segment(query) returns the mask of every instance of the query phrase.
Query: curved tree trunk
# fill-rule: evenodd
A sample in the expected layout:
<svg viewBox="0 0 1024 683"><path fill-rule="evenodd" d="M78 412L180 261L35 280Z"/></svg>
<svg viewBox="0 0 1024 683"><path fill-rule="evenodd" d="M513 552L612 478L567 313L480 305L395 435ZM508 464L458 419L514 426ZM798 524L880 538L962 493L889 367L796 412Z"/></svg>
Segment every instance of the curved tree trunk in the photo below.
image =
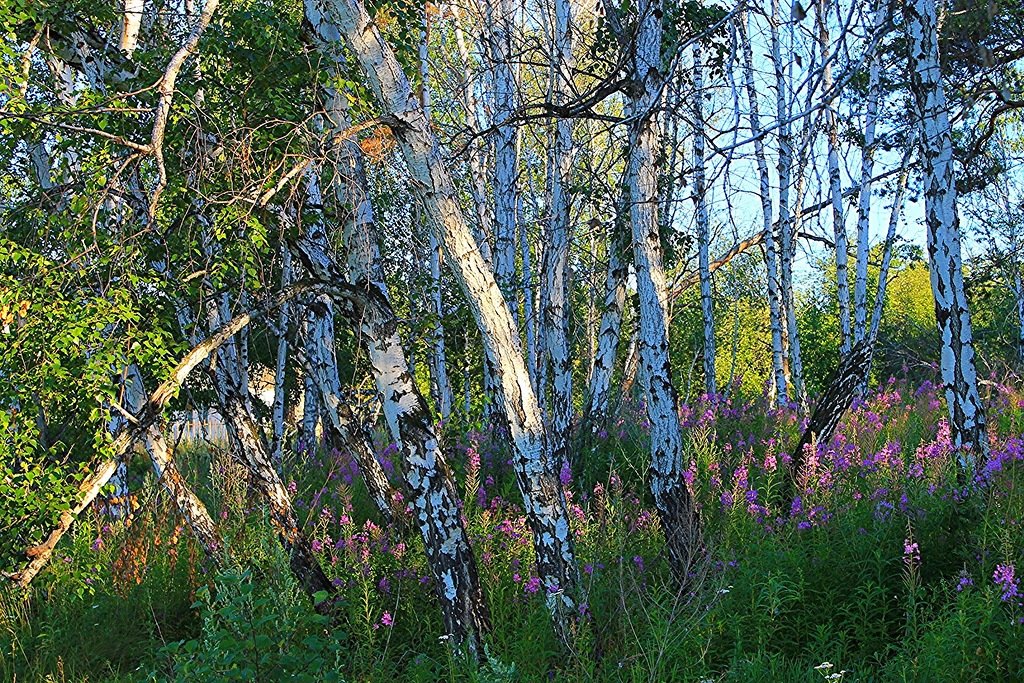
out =
<svg viewBox="0 0 1024 683"><path fill-rule="evenodd" d="M518 330L495 279L461 213L438 142L393 51L358 0L335 0L322 4L308 0L306 15L322 23L325 15L340 29L340 35L359 61L390 122L410 172L412 186L427 209L429 224L439 237L447 259L466 296L482 333L486 355L499 381L497 397L507 419L517 453L514 464L528 519L533 530L538 570L558 632L566 634L575 611L575 596L578 580L573 543L565 502L546 442L544 426L522 354Z"/></svg>

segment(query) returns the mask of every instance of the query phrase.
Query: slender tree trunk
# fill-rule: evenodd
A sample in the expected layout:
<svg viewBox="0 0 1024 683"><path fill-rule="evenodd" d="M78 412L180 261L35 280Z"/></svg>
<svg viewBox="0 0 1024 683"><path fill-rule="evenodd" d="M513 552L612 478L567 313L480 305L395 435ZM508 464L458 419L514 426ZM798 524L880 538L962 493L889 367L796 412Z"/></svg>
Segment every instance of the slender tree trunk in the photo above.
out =
<svg viewBox="0 0 1024 683"><path fill-rule="evenodd" d="M430 363L432 383L435 395L435 403L442 420L447 420L451 413L453 397L447 370L447 358L443 320L444 311L441 290L441 260L440 245L432 233L429 238L430 296L433 314L435 318L432 328ZM429 34L430 29L429 15L425 7L419 52L421 87L420 98L426 116L430 119L429 62L428 58Z"/></svg>
<svg viewBox="0 0 1024 683"><path fill-rule="evenodd" d="M794 398L802 405L806 404L803 379L802 359L795 307L793 275L794 219L790 206L793 162L794 156L791 125L788 121L792 109L788 86L792 78L792 60L785 66L782 61L779 28L782 24L778 0L772 0L772 16L770 20L770 38L775 75L777 96L777 115L781 122L778 131L779 158L777 168L779 180L780 274L780 292L788 345L788 360ZM790 50L793 46L792 33L793 22L789 21Z"/></svg>
<svg viewBox="0 0 1024 683"><path fill-rule="evenodd" d="M505 298L511 307L514 318L518 318L513 287L515 273L518 194L517 182L518 128L508 122L515 112L517 105L516 79L512 64L513 47L512 40L516 9L511 0L489 0L486 5L490 27L490 45L494 84L496 137L494 177L493 183L495 203L495 238L494 261L495 276Z"/></svg>
<svg viewBox="0 0 1024 683"><path fill-rule="evenodd" d="M909 167L912 151L909 146L904 155L896 185L888 223L887 233L883 248L883 257L880 265L873 309L868 334L868 338L873 345L877 337L883 314L888 278L896 236L896 232L903 206L903 202L908 182Z"/></svg>
<svg viewBox="0 0 1024 683"><path fill-rule="evenodd" d="M705 195L707 191L704 157L705 152L704 129L703 57L699 43L695 43L693 49L693 79L694 91L692 101L694 128L694 144L693 151L694 173L693 188L696 207L696 217L700 287L700 296L703 324L703 366L706 393L713 395L717 393L715 328L710 267L710 223Z"/></svg>
<svg viewBox="0 0 1024 683"><path fill-rule="evenodd" d="M279 309L277 324L277 341L274 392L272 411L273 430L272 459L276 467L280 470L283 460L285 424L286 390L286 376L288 349L289 308L287 304ZM281 277L282 289L287 288L292 279L291 255L286 245L282 244L281 249L282 271Z"/></svg>
<svg viewBox="0 0 1024 683"><path fill-rule="evenodd" d="M962 452L961 464L969 477L987 456L988 452L985 412L978 389L973 336L963 279L960 238L951 136L946 99L941 81L937 28L936 0L914 0L903 7L909 36L909 69L911 76L911 89L917 108L922 159L924 168L924 191L931 283L935 300L936 319L942 340L941 371L949 413L953 445Z"/></svg>
<svg viewBox="0 0 1024 683"><path fill-rule="evenodd" d="M854 293L854 342L863 339L867 333L868 319L867 315L868 301L867 297L870 226L870 215L872 188L872 179L874 172L875 133L880 92L880 56L876 49L870 59L868 93L865 117L864 142L861 171L858 212L857 235L857 250ZM887 12L882 3L876 3L874 11L874 29L876 33L882 30Z"/></svg>
<svg viewBox="0 0 1024 683"><path fill-rule="evenodd" d="M611 382L619 345L626 294L626 280L628 268L623 252L628 246L624 220L630 198L623 192L625 201L620 202L619 210L610 227L610 238L608 242L608 262L605 281L605 291L597 342L597 350L594 357L588 392L586 414L587 420L595 430L600 429L608 412L611 392Z"/></svg>
<svg viewBox="0 0 1024 683"><path fill-rule="evenodd" d="M775 244L770 181L760 125L758 95L754 81L753 52L748 30L749 12L743 9L737 23L742 47L746 93L750 109L749 118L751 134L755 137L754 148L760 183L760 197L762 209L765 257L767 270L768 298L770 318L773 378L775 389L771 402L784 402L788 400L783 354L783 335L782 304L778 268L778 251Z"/></svg>
<svg viewBox="0 0 1024 683"><path fill-rule="evenodd" d="M676 391L673 385L669 351L666 281L662 261L658 216L658 181L657 160L660 144L659 124L656 111L664 81L661 53L663 34L661 21L664 8L659 0L652 0L639 8L636 48L630 115L636 117L629 134L628 180L631 198L630 212L640 320L639 348L648 418L651 424L651 489L665 535L671 566L678 580L684 584L703 550L698 515L683 476L682 440Z"/></svg>
<svg viewBox="0 0 1024 683"><path fill-rule="evenodd" d="M839 147L838 123L835 111L830 102L824 111L824 123L828 149L829 194L832 204L832 214L836 259L836 275L841 339L840 344L840 352L843 357L850 352L853 340L851 325L850 294L848 268L849 248L845 222L838 151ZM817 0L816 7L819 47L823 64L822 81L822 88L825 93L831 92L833 84L830 57L830 43L828 23L828 15L830 0Z"/></svg>
<svg viewBox="0 0 1024 683"><path fill-rule="evenodd" d="M466 296L482 333L486 354L499 381L497 398L505 413L517 454L513 459L528 519L533 531L538 571L558 632L567 638L576 608L575 597L578 581L573 540L562 490L546 441L544 426L522 354L518 330L494 277L462 216L439 144L392 49L358 0L333 0L325 7L310 0L306 10L315 27L326 12L363 68L377 98L389 117L411 176L410 182L428 212L428 221L440 240L445 254Z"/></svg>

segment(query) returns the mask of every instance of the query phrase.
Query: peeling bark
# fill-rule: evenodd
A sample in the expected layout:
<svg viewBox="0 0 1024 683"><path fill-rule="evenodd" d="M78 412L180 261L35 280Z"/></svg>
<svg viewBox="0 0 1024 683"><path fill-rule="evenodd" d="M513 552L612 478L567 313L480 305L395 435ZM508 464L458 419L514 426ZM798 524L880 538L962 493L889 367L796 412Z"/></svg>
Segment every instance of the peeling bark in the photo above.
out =
<svg viewBox="0 0 1024 683"><path fill-rule="evenodd" d="M506 416L517 452L514 463L528 518L533 530L538 569L558 631L567 633L575 605L574 597L578 580L572 538L564 498L547 449L544 428L522 354L518 330L498 285L456 203L453 186L437 141L395 55L359 0L334 0L322 3L307 1L307 16L329 17L361 65L376 96L387 114L410 172L410 183L427 210L428 221L441 243L456 278L466 295L483 336L486 355L499 381L498 401Z"/></svg>
<svg viewBox="0 0 1024 683"><path fill-rule="evenodd" d="M984 407L979 394L972 329L963 279L959 222L957 209L954 163L948 110L941 78L937 28L938 14L935 0L914 0L903 7L909 38L908 64L911 77L910 87L917 108L921 155L924 169L924 190L930 277L935 301L936 319L942 341L941 358L942 380L950 418L952 443L961 453L960 465L969 476L987 457L989 448Z"/></svg>

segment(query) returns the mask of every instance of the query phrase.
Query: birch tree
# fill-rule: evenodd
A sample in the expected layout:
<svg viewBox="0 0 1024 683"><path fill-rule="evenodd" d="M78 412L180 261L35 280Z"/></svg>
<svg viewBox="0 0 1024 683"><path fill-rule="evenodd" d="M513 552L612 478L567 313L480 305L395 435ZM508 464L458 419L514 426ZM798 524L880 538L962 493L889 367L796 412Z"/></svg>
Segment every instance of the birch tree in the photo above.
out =
<svg viewBox="0 0 1024 683"><path fill-rule="evenodd" d="M970 316L964 287L951 129L941 74L938 41L938 14L935 0L915 0L903 6L909 39L908 64L911 91L916 107L919 140L924 179L925 215L931 284L935 300L936 319L941 337L941 374L950 420L953 445L961 451L961 466L972 473L989 453L985 412L978 389L974 344Z"/></svg>
<svg viewBox="0 0 1024 683"><path fill-rule="evenodd" d="M566 507L536 399L522 354L518 329L490 268L486 264L453 196L453 187L436 138L395 55L359 0L333 0L329 5L307 4L307 15L328 18L339 30L341 38L359 62L396 135L415 190L426 209L430 227L439 237L445 254L477 320L484 342L485 352L499 382L498 401L506 417L517 453L513 460L528 519L533 530L537 567L557 631L567 636L575 606L575 596L578 579L573 541Z"/></svg>

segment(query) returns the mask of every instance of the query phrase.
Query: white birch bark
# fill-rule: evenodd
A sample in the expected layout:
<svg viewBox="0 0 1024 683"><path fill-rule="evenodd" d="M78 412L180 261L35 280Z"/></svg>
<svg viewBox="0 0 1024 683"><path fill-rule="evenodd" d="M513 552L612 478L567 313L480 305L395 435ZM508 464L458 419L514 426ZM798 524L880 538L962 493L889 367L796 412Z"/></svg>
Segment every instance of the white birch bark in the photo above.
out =
<svg viewBox="0 0 1024 683"><path fill-rule="evenodd" d="M513 460L528 519L533 529L537 568L558 632L568 634L570 617L575 611L575 596L578 580L573 543L564 497L547 448L543 424L522 354L518 330L495 279L456 203L453 186L437 140L395 55L359 0L332 0L322 3L307 1L307 16L328 17L340 30L340 36L359 61L380 104L389 118L411 176L410 183L427 210L429 224L439 237L447 259L468 300L484 339L485 351L499 381L498 399L506 417L517 453Z"/></svg>
<svg viewBox="0 0 1024 683"><path fill-rule="evenodd" d="M599 430L609 410L612 377L619 345L626 294L626 280L628 268L622 253L628 246L625 233L624 215L628 208L628 196L618 207L622 213L614 217L610 230L610 238L608 242L608 263L606 271L604 296L595 354L588 389L586 417L593 430Z"/></svg>
<svg viewBox="0 0 1024 683"><path fill-rule="evenodd" d="M776 246L772 216L773 214L769 175L764 147L761 136L758 95L754 80L753 51L748 28L749 12L743 9L736 24L742 47L745 86L749 107L749 123L754 143L754 150L760 182L759 189L762 211L765 255L766 261L772 356L774 390L772 403L787 401L787 388L783 357L782 302L778 269L778 251Z"/></svg>
<svg viewBox="0 0 1024 683"><path fill-rule="evenodd" d="M490 264L493 260L488 234L494 221L487 190L487 179L488 171L483 141L479 138L474 138L468 149L470 168L470 185L476 211L476 221L474 227L474 234L485 260ZM454 10L454 30L457 46L463 65L465 82L462 94L469 132L473 134L486 126L484 108L478 100L476 94L477 83L472 68L471 56L465 36L462 13L458 8Z"/></svg>
<svg viewBox="0 0 1024 683"><path fill-rule="evenodd" d="M905 152L897 180L888 222L887 233L883 248L883 257L880 265L874 303L867 336L868 340L873 344L877 337L883 314L888 278L896 236L896 232L903 207L903 200L907 188L911 151L909 147Z"/></svg>
<svg viewBox="0 0 1024 683"><path fill-rule="evenodd" d="M794 220L790 205L794 154L791 124L789 120L792 108L789 91L789 83L792 79L793 60L783 65L779 32L782 21L778 0L771 0L772 15L770 19L770 39L776 86L777 116L781 123L778 128L778 156L779 200L780 254L780 292L788 350L788 366L793 395L801 404L805 404L801 350L796 317L793 277L794 233ZM788 21L790 50L793 45L793 21Z"/></svg>
<svg viewBox="0 0 1024 683"><path fill-rule="evenodd" d="M851 325L849 274L849 247L845 222L839 161L839 144L837 115L830 102L823 111L828 154L829 195L832 205L832 218L835 247L837 293L840 327L840 354L846 356L852 347L853 335ZM822 92L831 93L833 84L830 51L831 47L828 27L830 0L816 0L816 19L818 26L818 40L823 64L822 77Z"/></svg>
<svg viewBox="0 0 1024 683"><path fill-rule="evenodd" d="M566 458L573 413L572 388L572 370L568 334L568 274L570 207L569 189L572 173L572 128L569 119L559 118L555 124L555 136L549 164L551 203L543 268L545 293L544 328L548 359L551 365L552 389L549 436L552 455L558 465ZM551 100L557 105L567 100L573 66L570 26L571 18L569 0L554 0L555 18L551 52L550 77Z"/></svg>
<svg viewBox="0 0 1024 683"><path fill-rule="evenodd" d="M639 7L635 59L628 115L635 117L629 136L628 177L634 260L639 301L640 334L638 339L641 373L649 420L652 458L650 486L663 528L671 566L678 581L685 584L702 551L701 530L696 510L683 476L682 440L676 393L673 383L669 354L667 288L662 259L658 217L658 181L657 156L660 145L657 109L665 79L661 55L663 34L662 25L663 6L659 0L650 0Z"/></svg>
<svg viewBox="0 0 1024 683"><path fill-rule="evenodd" d="M518 196L517 177L518 145L518 128L508 122L517 107L516 76L512 64L513 48L512 39L517 8L511 0L489 0L486 4L490 29L490 43L494 91L494 121L496 128L493 189L495 205L495 227L494 270L499 285L506 300L511 306L513 317L518 319L513 286L515 273Z"/></svg>
<svg viewBox="0 0 1024 683"><path fill-rule="evenodd" d="M278 337L277 341L274 390L272 411L273 433L273 442L271 452L273 463L279 470L283 460L285 425L286 389L285 385L288 351L289 305L285 304L279 309L276 332ZM282 271L281 276L282 290L288 287L292 279L291 255L286 245L282 244L281 249Z"/></svg>
<svg viewBox="0 0 1024 683"><path fill-rule="evenodd" d="M909 69L911 76L911 89L917 109L922 161L924 168L924 191L931 283L935 300L936 318L942 341L941 372L950 419L951 434L954 446L961 451L961 466L971 474L989 453L985 413L978 389L972 328L964 286L950 121L941 76L937 30L938 14L935 0L914 0L903 6L909 40Z"/></svg>
<svg viewBox="0 0 1024 683"><path fill-rule="evenodd" d="M430 301L434 317L431 342L430 365L435 404L442 420L447 420L451 413L453 397L447 370L447 359L443 321L444 311L441 290L441 260L440 245L432 233L429 238ZM430 118L429 62L428 57L429 35L429 13L424 10L419 53L419 60L421 84L421 101L426 117Z"/></svg>
<svg viewBox="0 0 1024 683"><path fill-rule="evenodd" d="M870 244L870 217L872 186L872 178L874 174L875 134L880 94L880 83L881 59L877 48L870 59L868 93L865 115L864 144L862 157L860 186L858 200L857 249L854 288L854 320L853 337L854 343L866 337L868 322L868 263ZM875 4L874 15L874 33L882 31L887 11L881 2Z"/></svg>
<svg viewBox="0 0 1024 683"><path fill-rule="evenodd" d="M700 296L703 324L703 366L706 393L713 395L717 393L715 328L710 267L710 223L706 198L707 188L704 158L705 153L704 126L704 66L700 43L695 43L693 49L693 80L692 111L694 126L693 161L693 197L695 202L698 249L698 263L700 282Z"/></svg>
<svg viewBox="0 0 1024 683"><path fill-rule="evenodd" d="M222 547L215 525L205 505L188 484L180 472L172 453L157 425L149 425L145 431L144 444L157 480L172 497L178 510L208 557L217 562ZM138 366L133 363L126 370L124 378L124 391L126 407L134 415L143 411L148 400Z"/></svg>
<svg viewBox="0 0 1024 683"><path fill-rule="evenodd" d="M128 58L132 58L138 45L144 8L145 0L124 0L124 16L119 45L120 50L125 53Z"/></svg>

